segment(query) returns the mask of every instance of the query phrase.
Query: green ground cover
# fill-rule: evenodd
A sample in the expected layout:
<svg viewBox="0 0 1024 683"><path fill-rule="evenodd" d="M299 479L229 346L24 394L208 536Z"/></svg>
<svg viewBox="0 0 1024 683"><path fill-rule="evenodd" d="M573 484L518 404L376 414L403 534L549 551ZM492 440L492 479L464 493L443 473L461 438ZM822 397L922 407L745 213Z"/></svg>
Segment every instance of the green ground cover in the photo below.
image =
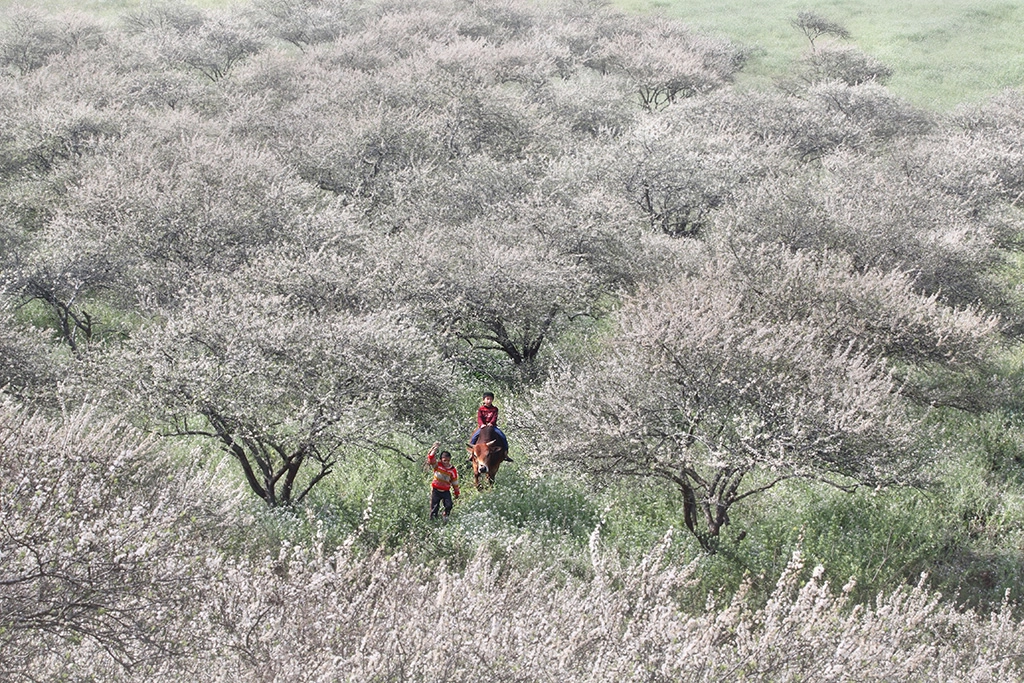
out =
<svg viewBox="0 0 1024 683"><path fill-rule="evenodd" d="M1019 87L1024 81L1024 45L1018 37L1024 33L1024 4L1017 2L991 2L983 0L949 0L937 3L921 0L893 3L876 0L822 0L807 2L788 0L755 3L748 0L722 0L712 3L701 0L618 0L618 6L637 11L662 11L710 33L727 36L749 47L753 54L740 85L757 85L771 80L786 69L808 46L806 39L789 23L801 10L810 10L845 26L853 34L849 42L894 68L890 89L916 104L934 109L946 109L961 103L976 102L1007 87Z"/></svg>

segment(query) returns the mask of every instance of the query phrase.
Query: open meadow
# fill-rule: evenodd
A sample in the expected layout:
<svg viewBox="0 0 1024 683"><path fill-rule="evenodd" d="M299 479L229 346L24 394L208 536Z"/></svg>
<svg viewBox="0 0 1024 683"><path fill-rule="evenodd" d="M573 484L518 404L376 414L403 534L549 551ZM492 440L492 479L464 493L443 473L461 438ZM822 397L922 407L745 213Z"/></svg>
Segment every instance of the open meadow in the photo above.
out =
<svg viewBox="0 0 1024 683"><path fill-rule="evenodd" d="M186 3L0 2L0 669L13 681L1024 681L1024 100L1020 32L1024 9L1013 3L714 3L525 3L514 0L268 0ZM495 417L509 444L487 437L469 448L474 430Z"/></svg>
<svg viewBox="0 0 1024 683"><path fill-rule="evenodd" d="M709 2L693 0L620 0L619 6L635 11L662 11L693 26L731 38L751 47L752 58L746 79L756 88L783 73L806 49L806 39L790 25L799 11L814 11L847 27L851 43L894 69L889 89L919 106L941 110L963 103L976 103L1007 87L1020 87L1024 80L1024 3L975 0L885 2L880 0L859 0L752 2L737 0Z"/></svg>

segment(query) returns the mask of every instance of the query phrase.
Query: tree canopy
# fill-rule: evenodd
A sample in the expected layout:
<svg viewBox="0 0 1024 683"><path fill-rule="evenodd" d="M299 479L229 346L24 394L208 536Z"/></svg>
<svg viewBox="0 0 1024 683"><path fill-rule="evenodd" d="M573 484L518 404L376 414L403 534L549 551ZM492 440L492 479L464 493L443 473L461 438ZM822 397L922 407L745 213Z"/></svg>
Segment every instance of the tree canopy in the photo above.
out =
<svg viewBox="0 0 1024 683"><path fill-rule="evenodd" d="M3 33L4 97L4 294L10 307L34 307L76 356L66 387L108 397L161 433L208 434L237 459L253 490L268 502L290 502L331 471L344 444L404 450L395 438L429 441L424 425L457 423L450 416L474 375L540 387L552 368L568 373L590 397L641 415L644 407L681 400L679 452L698 444L725 467L902 480L910 412L930 399L921 368L975 374L1019 317L1017 302L996 276L1013 241L1014 190L1009 172L975 181L967 150L1011 144L993 117L1006 116L1000 102L969 124L916 111L884 90L882 77L850 77L821 60L814 77L788 82L778 91L739 95L728 84L745 59L743 49L663 18L645 20L589 5L413 4L267 1L233 12L203 12L184 5L154 5L126 14L118 27L20 11ZM810 37L848 37L842 27L805 12L794 24ZM609 447L597 432L574 444L584 461ZM296 464L310 459L319 464L301 477ZM608 338L582 342L605 324Z"/></svg>
<svg viewBox="0 0 1024 683"><path fill-rule="evenodd" d="M886 89L889 67L855 49L843 25L805 11L792 23L810 42L808 55L772 87L750 92L733 86L748 49L662 16L632 16L589 1L534 5L502 0L258 0L218 11L177 3L146 4L111 21L18 9L0 23L0 427L18 459L43 455L38 470L3 456L0 494L54 510L61 495L82 522L34 532L30 515L10 523L5 543L41 549L36 570L26 554L0 553L0 567L19 585L0 635L18 644L34 598L52 584L78 608L95 580L108 587L123 568L127 583L62 621L61 643L79 628L100 642L120 611L133 634L151 628L168 636L151 646L170 649L187 624L141 614L165 598L142 590L150 537L171 579L202 561L172 552L175 543L209 544L211 556L232 552L209 538L223 532L208 518L178 535L168 528L187 517L169 486L195 501L231 481L276 525L307 515L311 529L351 516L364 471L399 507L402 475L419 484L421 451L436 439L460 448L471 432L472 406L484 389L498 391L524 489L542 489L544 475L570 470L573 495L595 497L626 481L669 501L696 552L712 554L740 542L728 530L756 499L788 486L826 485L838 491L929 486L953 449L950 434L987 421L1013 424L1020 407L1020 249L1024 132L1019 91L943 114L918 110ZM255 571L259 599L219 594L220 604L256 609L277 576L308 607L284 560ZM133 539L122 556L102 539L71 548L68 540L104 515ZM68 477L135 507L150 499L159 510L136 517L74 489ZM128 637L110 647L129 666L150 645ZM104 483L104 440L122 455ZM61 566L94 562L99 574L83 577ZM972 508L958 519L993 518Z"/></svg>

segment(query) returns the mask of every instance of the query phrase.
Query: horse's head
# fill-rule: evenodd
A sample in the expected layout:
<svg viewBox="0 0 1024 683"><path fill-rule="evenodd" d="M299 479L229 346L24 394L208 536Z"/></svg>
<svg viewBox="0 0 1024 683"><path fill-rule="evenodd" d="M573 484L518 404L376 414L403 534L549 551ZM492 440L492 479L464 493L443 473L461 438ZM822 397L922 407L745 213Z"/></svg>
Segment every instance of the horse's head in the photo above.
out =
<svg viewBox="0 0 1024 683"><path fill-rule="evenodd" d="M490 426L484 426L478 436L476 444L467 447L474 473L474 478L477 488L481 488L480 476L485 476L488 483L493 484L495 476L501 464L507 457L507 450Z"/></svg>

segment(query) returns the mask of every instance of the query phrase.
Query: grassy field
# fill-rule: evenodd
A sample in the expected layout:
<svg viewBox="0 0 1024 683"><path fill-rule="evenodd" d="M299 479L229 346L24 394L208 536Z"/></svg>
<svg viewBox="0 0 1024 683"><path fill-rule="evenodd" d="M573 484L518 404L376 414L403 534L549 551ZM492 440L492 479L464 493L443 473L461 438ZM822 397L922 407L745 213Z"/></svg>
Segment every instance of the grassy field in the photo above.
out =
<svg viewBox="0 0 1024 683"><path fill-rule="evenodd" d="M917 105L942 111L961 103L976 102L1007 87L1020 87L1024 81L1024 43L1018 37L1024 34L1024 1L996 2L989 0L907 0L899 4L880 0L769 0L758 2L747 0L614 0L614 4L628 11L661 12L684 20L700 30L734 39L752 50L752 58L738 85L757 88L784 73L808 46L807 41L789 22L802 10L811 10L847 27L852 33L851 43L895 69L890 88ZM0 0L0 11L18 4L55 11L72 8L108 16L141 4L139 0ZM189 0L190 4L207 7L240 4L244 0Z"/></svg>
<svg viewBox="0 0 1024 683"><path fill-rule="evenodd" d="M963 102L974 102L1008 87L1020 87L1024 80L1024 44L1018 36L1024 35L1024 3L983 0L907 0L898 4L879 0L775 0L757 3L745 0L618 0L617 5L635 11L661 11L684 20L701 30L729 37L753 49L753 57L741 84L760 84L778 75L809 46L805 38L789 24L800 10L811 10L848 28L853 38L848 42L895 68L890 89L918 105L942 110Z"/></svg>

